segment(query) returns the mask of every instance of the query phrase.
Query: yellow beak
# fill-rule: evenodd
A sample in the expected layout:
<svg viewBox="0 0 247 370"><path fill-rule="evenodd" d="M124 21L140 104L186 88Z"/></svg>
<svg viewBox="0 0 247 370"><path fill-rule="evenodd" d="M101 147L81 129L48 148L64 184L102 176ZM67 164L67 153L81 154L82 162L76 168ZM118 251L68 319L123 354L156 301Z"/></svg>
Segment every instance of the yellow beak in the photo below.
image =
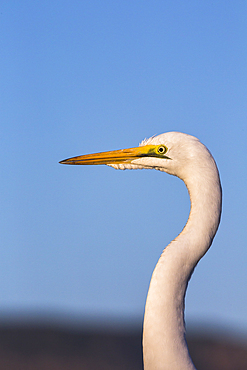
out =
<svg viewBox="0 0 247 370"><path fill-rule="evenodd" d="M60 161L59 163L63 164L80 165L91 165L112 164L129 163L135 159L143 157L152 157L165 158L170 159L163 154L161 155L157 150L157 145L147 145L145 146L141 146L133 148L124 149L104 152L97 153L79 156Z"/></svg>

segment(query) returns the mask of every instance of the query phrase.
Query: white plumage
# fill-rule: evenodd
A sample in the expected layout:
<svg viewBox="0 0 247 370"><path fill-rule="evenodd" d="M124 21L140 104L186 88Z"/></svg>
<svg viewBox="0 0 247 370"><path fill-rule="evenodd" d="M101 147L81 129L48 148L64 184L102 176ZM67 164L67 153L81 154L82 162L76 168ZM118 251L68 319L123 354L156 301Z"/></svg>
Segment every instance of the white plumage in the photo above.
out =
<svg viewBox="0 0 247 370"><path fill-rule="evenodd" d="M183 180L189 191L191 203L191 208L189 218L183 230L164 250L154 270L150 284L146 303L144 320L143 341L144 370L191 370L195 369L189 354L185 337L184 312L184 300L188 282L197 263L207 251L211 244L219 225L221 212L221 187L218 169L212 156L206 147L195 137L177 132L169 132L142 141L139 147L121 150L74 157L61 162L67 164L106 164L117 169L156 169L178 177Z"/></svg>

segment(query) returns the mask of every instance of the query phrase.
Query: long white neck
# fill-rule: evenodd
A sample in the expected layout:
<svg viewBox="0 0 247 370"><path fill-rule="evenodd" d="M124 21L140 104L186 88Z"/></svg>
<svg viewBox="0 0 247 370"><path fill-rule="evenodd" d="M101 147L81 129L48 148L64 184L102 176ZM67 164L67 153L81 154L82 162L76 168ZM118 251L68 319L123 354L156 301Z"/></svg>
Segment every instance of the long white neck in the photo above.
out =
<svg viewBox="0 0 247 370"><path fill-rule="evenodd" d="M157 264L153 273L146 302L143 333L144 370L196 370L189 355L185 337L184 312L184 300L188 282L197 263L206 252L210 246L217 230L219 224L221 211L221 186L217 168L214 161L211 156L209 166L202 168L193 169L193 175L184 176L180 175L187 187L190 195L191 205L190 215L187 223L185 227L178 237L171 242L164 250Z"/></svg>

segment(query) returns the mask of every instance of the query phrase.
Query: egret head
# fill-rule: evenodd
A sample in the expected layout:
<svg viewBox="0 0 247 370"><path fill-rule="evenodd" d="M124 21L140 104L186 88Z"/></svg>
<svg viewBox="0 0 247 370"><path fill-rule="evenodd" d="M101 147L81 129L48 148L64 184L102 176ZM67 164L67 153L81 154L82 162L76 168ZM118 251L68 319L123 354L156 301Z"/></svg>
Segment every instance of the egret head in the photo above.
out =
<svg viewBox="0 0 247 370"><path fill-rule="evenodd" d="M85 165L92 165L105 164L116 169L142 169L146 168L151 169L155 169L166 172L184 179L186 171L187 173L190 167L191 170L201 164L204 156L211 156L206 147L195 137L183 133L175 132L168 132L143 140L138 147L91 154L74 157L61 161L62 164Z"/></svg>

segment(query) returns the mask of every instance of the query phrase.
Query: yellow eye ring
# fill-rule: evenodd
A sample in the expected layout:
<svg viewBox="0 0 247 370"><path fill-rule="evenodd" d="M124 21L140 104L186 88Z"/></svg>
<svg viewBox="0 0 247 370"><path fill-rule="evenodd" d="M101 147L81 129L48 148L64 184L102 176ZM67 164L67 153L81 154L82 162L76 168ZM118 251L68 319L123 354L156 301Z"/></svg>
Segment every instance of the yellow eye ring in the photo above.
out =
<svg viewBox="0 0 247 370"><path fill-rule="evenodd" d="M167 147L163 145L159 145L161 146L158 146L157 151L158 154L162 155L166 153L168 149L167 148Z"/></svg>

